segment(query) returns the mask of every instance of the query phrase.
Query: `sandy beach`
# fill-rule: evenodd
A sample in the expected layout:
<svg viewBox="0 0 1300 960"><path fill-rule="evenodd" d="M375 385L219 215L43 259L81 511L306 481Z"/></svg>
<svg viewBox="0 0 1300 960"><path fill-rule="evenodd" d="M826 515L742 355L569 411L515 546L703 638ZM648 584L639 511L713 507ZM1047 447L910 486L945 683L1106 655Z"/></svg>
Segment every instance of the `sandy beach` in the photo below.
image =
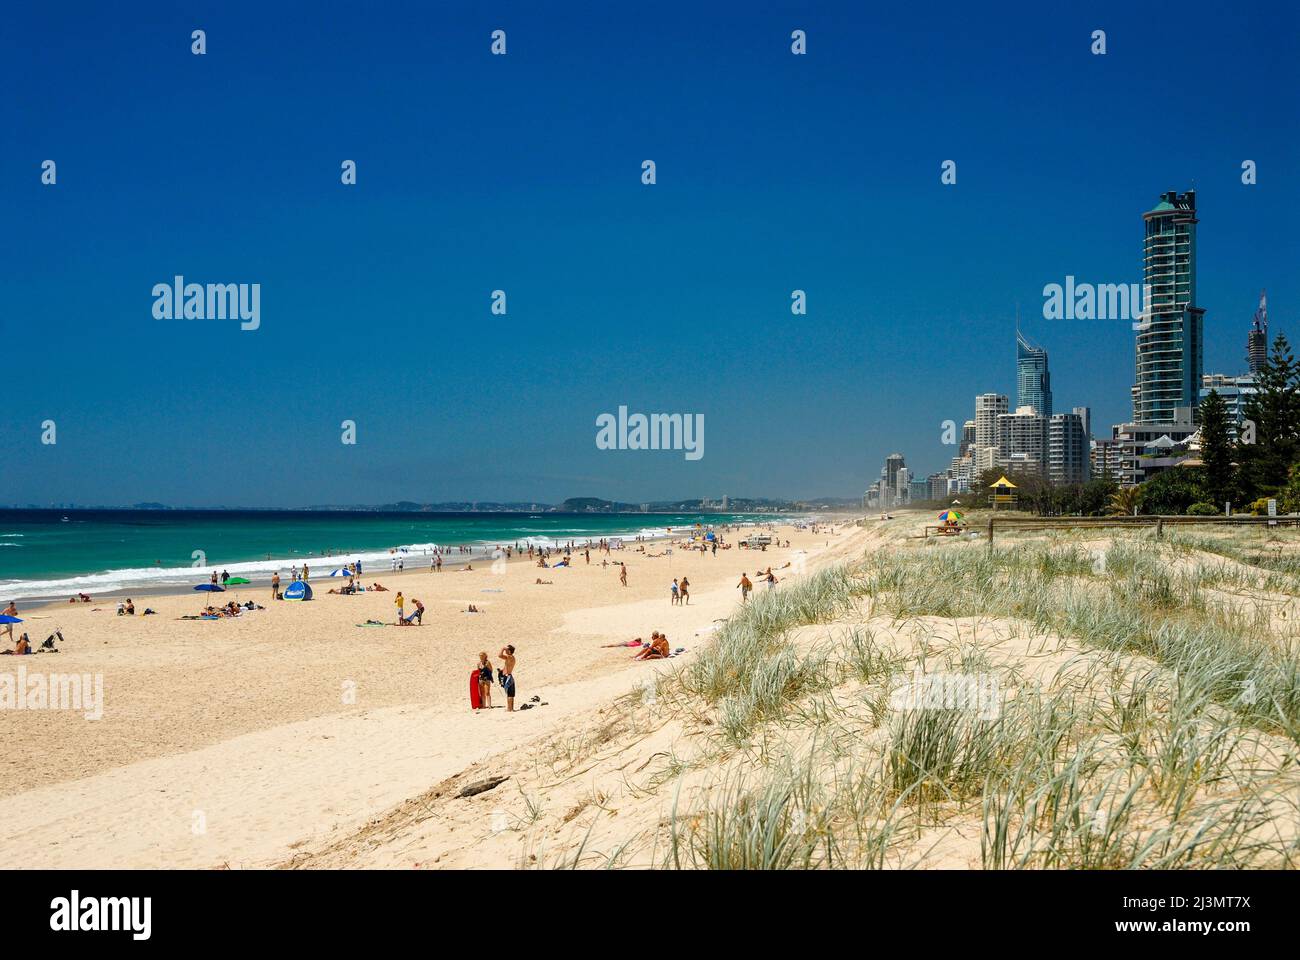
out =
<svg viewBox="0 0 1300 960"><path fill-rule="evenodd" d="M391 590L344 597L325 592L339 581L318 581L311 603L274 602L265 586L220 595L267 606L230 621L181 620L202 608L204 594L151 596L137 603L158 610L157 616L116 617L114 603L49 605L28 611L24 627L37 642L58 627L66 638L61 652L0 662L0 672L103 676L102 718L89 721L80 710L7 711L0 751L0 796L23 814L0 826L0 855L15 867L265 867L287 861L297 850L355 830L438 783L563 728L568 722L635 689L654 673L684 662L634 663L627 647L604 647L661 630L689 659L740 602L739 575L770 567L787 582L854 552L866 531L837 523L834 534L806 532L784 523L777 534L791 546L758 552L734 548L710 555L659 542L576 560L572 569L541 569L525 558L491 569L367 573ZM505 644L516 645L517 707L541 698L526 712L469 710L468 675L481 650L494 657ZM396 591L427 606L422 627L394 627ZM683 575L692 583L690 606L670 605L669 584ZM629 585L619 585L618 559L627 563ZM498 686L493 703L505 704Z"/></svg>

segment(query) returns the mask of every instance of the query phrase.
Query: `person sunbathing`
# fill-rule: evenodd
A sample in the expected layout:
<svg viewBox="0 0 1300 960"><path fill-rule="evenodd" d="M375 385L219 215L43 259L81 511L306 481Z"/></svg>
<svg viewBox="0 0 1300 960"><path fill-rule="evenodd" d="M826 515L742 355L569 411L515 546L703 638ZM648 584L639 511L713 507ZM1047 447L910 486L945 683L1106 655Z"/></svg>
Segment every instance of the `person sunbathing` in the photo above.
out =
<svg viewBox="0 0 1300 960"><path fill-rule="evenodd" d="M369 590L377 592L389 592L389 589L385 587L377 582L371 584Z"/></svg>
<svg viewBox="0 0 1300 960"><path fill-rule="evenodd" d="M27 655L32 653L27 633L22 633L14 650L0 651L0 655Z"/></svg>
<svg viewBox="0 0 1300 960"><path fill-rule="evenodd" d="M655 631L652 636L650 645L642 649L638 654L634 655L634 659L645 660L667 658L670 652L667 637Z"/></svg>
<svg viewBox="0 0 1300 960"><path fill-rule="evenodd" d="M535 584L540 585L549 585L553 584L553 581L547 580L543 581L540 577L535 580Z"/></svg>

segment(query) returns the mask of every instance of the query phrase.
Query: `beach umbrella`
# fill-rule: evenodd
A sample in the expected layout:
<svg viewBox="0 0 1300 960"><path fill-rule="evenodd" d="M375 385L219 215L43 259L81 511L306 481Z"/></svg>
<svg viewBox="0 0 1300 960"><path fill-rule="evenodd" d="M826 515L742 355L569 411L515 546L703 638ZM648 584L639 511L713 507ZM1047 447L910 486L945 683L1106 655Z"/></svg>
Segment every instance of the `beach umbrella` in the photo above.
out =
<svg viewBox="0 0 1300 960"><path fill-rule="evenodd" d="M205 583L194 586L194 591L217 592L224 592L224 588L216 584L210 583Z"/></svg>
<svg viewBox="0 0 1300 960"><path fill-rule="evenodd" d="M947 521L958 521L964 518L963 514L959 511L953 510L945 510L939 514L938 520Z"/></svg>
<svg viewBox="0 0 1300 960"><path fill-rule="evenodd" d="M234 586L247 585L251 583L251 581L245 578L239 577L232 577L225 581L225 587ZM237 602L239 595L238 590L235 590Z"/></svg>

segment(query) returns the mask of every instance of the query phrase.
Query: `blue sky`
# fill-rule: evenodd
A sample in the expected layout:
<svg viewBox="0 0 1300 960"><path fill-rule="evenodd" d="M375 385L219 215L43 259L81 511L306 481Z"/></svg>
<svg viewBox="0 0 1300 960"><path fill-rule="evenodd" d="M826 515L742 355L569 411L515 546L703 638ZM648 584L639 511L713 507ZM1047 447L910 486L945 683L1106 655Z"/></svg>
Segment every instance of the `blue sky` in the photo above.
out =
<svg viewBox="0 0 1300 960"><path fill-rule="evenodd" d="M1056 406L1091 405L1098 436L1128 416L1134 336L1124 321L1044 321L1041 288L1070 274L1094 282L1140 281L1142 214L1164 190L1196 187L1200 209L1199 300L1207 308L1205 369L1237 371L1258 290L1268 287L1273 328L1293 335L1300 292L1298 85L1293 50L1300 18L1292 4L1101 4L1063 11L1036 4L870 11L861 3L555 3L20 5L0 42L4 391L0 503L133 503L252 506L411 500L859 495L892 450L924 473L947 465L939 424L972 416L975 393L1014 392L1014 307L1020 302L1023 330L1049 350ZM234 322L154 320L150 289L178 273L193 281L261 283L262 329L244 333ZM595 417L623 404L635 411L705 414L705 456L596 449ZM807 290L808 316L790 315L790 291ZM507 291L509 314L490 315L491 290ZM808 31L808 55L790 54L792 29ZM342 160L358 162L357 186L339 184ZM339 443L341 420L357 421L357 445ZM1091 31L1107 30L1107 55L1089 53ZM489 54L495 28L507 30L507 56ZM44 159L58 162L58 185L39 183ZM194 28L207 31L207 55L189 53ZM957 161L957 185L940 184L940 163ZM1240 184L1244 159L1258 163L1258 185ZM642 160L657 162L657 185L640 184ZM57 422L57 445L40 444L43 420Z"/></svg>

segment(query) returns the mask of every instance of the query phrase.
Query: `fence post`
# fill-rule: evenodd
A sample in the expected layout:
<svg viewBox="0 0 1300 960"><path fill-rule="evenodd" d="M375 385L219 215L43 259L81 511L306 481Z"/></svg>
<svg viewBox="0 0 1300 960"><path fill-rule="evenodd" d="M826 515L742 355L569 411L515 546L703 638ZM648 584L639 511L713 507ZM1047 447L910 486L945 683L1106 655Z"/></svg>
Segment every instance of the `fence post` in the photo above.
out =
<svg viewBox="0 0 1300 960"><path fill-rule="evenodd" d="M1162 540L1163 524L1163 517L1157 517L1156 530L1156 540Z"/></svg>
<svg viewBox="0 0 1300 960"><path fill-rule="evenodd" d="M988 521L987 535L988 541L988 552L991 557L993 553L994 521L991 516Z"/></svg>

